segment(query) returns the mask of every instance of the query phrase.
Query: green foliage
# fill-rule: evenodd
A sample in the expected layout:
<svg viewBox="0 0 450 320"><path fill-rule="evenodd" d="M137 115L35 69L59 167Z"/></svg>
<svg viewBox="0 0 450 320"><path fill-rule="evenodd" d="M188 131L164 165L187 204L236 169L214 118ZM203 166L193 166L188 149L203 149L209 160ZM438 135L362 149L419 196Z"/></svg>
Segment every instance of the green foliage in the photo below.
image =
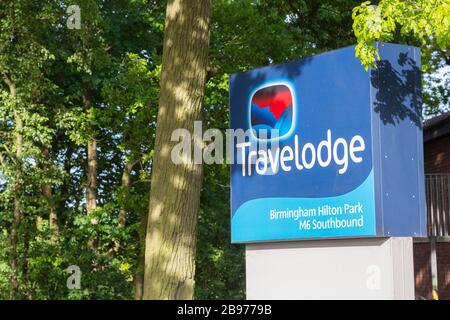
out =
<svg viewBox="0 0 450 320"><path fill-rule="evenodd" d="M422 69L424 76L422 80L423 88L424 116L429 116L448 111L450 98L448 68L450 64L450 0L426 0L414 1L382 0L372 2L366 1L353 9L353 29L357 39L356 56L360 58L362 64L366 70L370 67L376 67L376 62L379 58L377 47L379 41L386 41L404 43L420 47L421 51Z"/></svg>
<svg viewBox="0 0 450 320"><path fill-rule="evenodd" d="M80 2L82 17L81 30L65 29L67 2L19 0L0 4L0 120L0 298L10 298L10 280L13 272L18 276L19 294L13 298L34 299L129 299L133 297L133 282L140 249L138 232L141 217L148 209L149 180L160 70L158 63L162 45L162 33L161 26L164 4L160 1L150 4L143 0L98 1L90 0ZM84 192L86 175L85 148L87 140L94 135L99 142L98 153L99 180L97 209L92 214L86 215ZM19 223L17 251L17 271L11 270L10 263L14 199L19 199L22 218ZM82 273L80 290L69 290L66 285L67 275L66 268L71 265L79 266ZM134 161L130 174L131 184L124 190L121 179L127 161ZM53 207L58 216L59 233L55 235L49 224L49 209ZM86 87L92 91L93 108L85 110L83 106L83 95ZM2 75L7 75L17 89L17 95L13 97ZM20 159L16 157L17 146L15 138L18 133L23 140ZM119 228L118 216L121 210L125 211L126 225ZM51 186L52 194L50 199L45 198L42 192L43 185ZM23 122L23 129L17 130L17 115Z"/></svg>
<svg viewBox="0 0 450 320"><path fill-rule="evenodd" d="M380 0L378 5L374 5L369 1L364 2L353 9L353 16L354 22L353 27L358 43L356 47L356 56L360 58L362 63L366 69L375 66L376 59L379 59L375 43L373 42L382 41L389 41L393 40L397 32L403 36L412 36L417 39L424 46L431 44L435 45L441 50L448 50L450 47L450 1L446 0L422 0L418 1Z"/></svg>
<svg viewBox="0 0 450 320"><path fill-rule="evenodd" d="M244 255L243 246L230 245L230 237L229 200L227 196L230 191L227 179L229 178L228 169L227 165L221 165L217 166L206 166L204 185L202 195L202 205L199 217L199 221L198 240L196 260L197 268L195 297L199 299L241 299L245 298L245 289L244 284L245 278Z"/></svg>

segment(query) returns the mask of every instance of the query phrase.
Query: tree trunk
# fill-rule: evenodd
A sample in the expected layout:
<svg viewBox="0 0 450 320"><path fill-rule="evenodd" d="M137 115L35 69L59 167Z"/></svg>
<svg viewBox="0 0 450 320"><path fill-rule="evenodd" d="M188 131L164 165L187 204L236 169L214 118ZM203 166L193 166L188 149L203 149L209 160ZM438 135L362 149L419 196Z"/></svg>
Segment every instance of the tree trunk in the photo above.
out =
<svg viewBox="0 0 450 320"><path fill-rule="evenodd" d="M97 170L98 166L97 157L97 142L94 136L90 136L87 145L87 174L86 197L86 205L87 213L91 213L92 211L96 209L97 203ZM84 104L85 111L88 112L92 107L92 91L89 89L85 89L83 100Z"/></svg>
<svg viewBox="0 0 450 320"><path fill-rule="evenodd" d="M119 228L124 228L126 224L126 217L127 209L125 204L127 199L129 195L129 191L131 183L131 174L133 167L136 162L136 161L131 160L127 162L126 163L123 171L122 178L122 203L119 212L118 222Z"/></svg>
<svg viewBox="0 0 450 320"><path fill-rule="evenodd" d="M23 228L21 242L23 245L23 252L22 254L24 258L21 261L21 283L25 285L24 289L20 290L20 295L18 295L18 299L25 299L32 300L32 290L27 290L28 285L29 281L29 262L30 240L30 228ZM24 225L28 225L26 219L22 220Z"/></svg>
<svg viewBox="0 0 450 320"><path fill-rule="evenodd" d="M60 194L62 195L54 200L57 200L56 207L56 211L59 212L64 212L67 208L67 199L69 198L70 188L69 186L71 182L66 179L64 179L62 184L60 187ZM67 148L65 154L64 153L63 168L64 172L70 173L73 166L72 167L71 159L74 152L74 148L70 141L66 141Z"/></svg>
<svg viewBox="0 0 450 320"><path fill-rule="evenodd" d="M122 177L121 191L120 195L121 199L121 205L119 210L118 221L118 228L122 229L126 227L127 211L127 207L126 203L129 196L130 187L131 183L131 173L134 165L136 161L129 160L131 161L127 161L123 170ZM120 248L120 244L117 239L113 239L114 245L113 250L116 254Z"/></svg>
<svg viewBox="0 0 450 320"><path fill-rule="evenodd" d="M48 210L49 216L49 226L51 234L52 240L57 240L59 235L58 217L54 200L53 196L53 192L51 184L47 183L41 184L42 194L45 199L47 203ZM41 147L42 153L44 159L43 164L43 168L47 173L49 169L48 163L50 162L49 156L50 156L48 147Z"/></svg>
<svg viewBox="0 0 450 320"><path fill-rule="evenodd" d="M152 173L150 199L145 251L144 299L192 299L194 290L196 230L202 180L202 165L190 161L184 164L175 165L171 160L171 150L175 143L170 141L172 132L178 128L192 129L196 120L201 120L202 103L208 62L209 32L211 0L169 0L166 12L161 84L155 146L155 154L152 166Z"/></svg>
<svg viewBox="0 0 450 320"><path fill-rule="evenodd" d="M16 174L14 184L13 214L13 218L11 227L10 236L11 245L10 252L10 266L12 270L12 273L10 281L10 295L12 299L17 297L19 287L18 276L18 259L17 255L18 235L18 231L22 215L20 203L21 183L20 185L21 175L21 162L23 143L23 138L22 134L23 126L23 122L18 112L15 110L13 113L15 125L14 137ZM14 101L16 97L16 86L7 75L2 75L3 80L9 87L11 99Z"/></svg>
<svg viewBox="0 0 450 320"><path fill-rule="evenodd" d="M134 296L135 300L141 300L143 296L144 286L145 259L145 241L147 225L148 213L144 213L141 218L139 230L139 234L140 250L138 258L138 262L134 280Z"/></svg>
<svg viewBox="0 0 450 320"><path fill-rule="evenodd" d="M16 150L15 157L17 169L16 170L16 180L14 184L14 203L13 220L11 230L11 268L13 272L11 279L11 297L13 298L17 296L19 288L18 275L18 259L17 255L18 231L22 215L20 203L20 199L21 187L20 183L21 177L21 162L23 143L23 139L22 135L23 125L22 119L18 113L14 110L15 128L15 144ZM15 88L14 93L13 98L15 95Z"/></svg>

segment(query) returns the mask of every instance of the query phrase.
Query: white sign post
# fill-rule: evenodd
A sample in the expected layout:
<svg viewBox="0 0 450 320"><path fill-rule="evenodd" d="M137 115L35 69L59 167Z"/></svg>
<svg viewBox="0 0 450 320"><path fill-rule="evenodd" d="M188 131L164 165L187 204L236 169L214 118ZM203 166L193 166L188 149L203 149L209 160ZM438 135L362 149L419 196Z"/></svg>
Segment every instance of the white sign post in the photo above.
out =
<svg viewBox="0 0 450 320"><path fill-rule="evenodd" d="M322 240L290 242L246 244L246 283L248 299L402 299L414 299L414 279L412 238L381 238Z"/></svg>

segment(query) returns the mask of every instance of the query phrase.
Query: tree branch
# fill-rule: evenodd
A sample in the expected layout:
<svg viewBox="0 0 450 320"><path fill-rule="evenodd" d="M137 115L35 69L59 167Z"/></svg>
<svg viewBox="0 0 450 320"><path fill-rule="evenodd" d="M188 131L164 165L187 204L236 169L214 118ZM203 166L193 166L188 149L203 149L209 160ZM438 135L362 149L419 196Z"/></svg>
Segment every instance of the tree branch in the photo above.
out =
<svg viewBox="0 0 450 320"><path fill-rule="evenodd" d="M8 87L12 96L15 96L16 94L16 87L14 83L12 81L5 73L1 73L2 80L4 81L4 82Z"/></svg>

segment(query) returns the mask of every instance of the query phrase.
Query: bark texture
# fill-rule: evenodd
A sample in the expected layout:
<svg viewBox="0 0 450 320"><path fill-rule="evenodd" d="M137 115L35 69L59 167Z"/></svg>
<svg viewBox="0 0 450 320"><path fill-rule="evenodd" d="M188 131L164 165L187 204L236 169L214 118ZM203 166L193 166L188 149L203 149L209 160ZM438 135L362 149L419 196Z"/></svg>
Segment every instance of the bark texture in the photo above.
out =
<svg viewBox="0 0 450 320"><path fill-rule="evenodd" d="M176 142L170 142L172 132L179 127L193 131L194 121L201 120L202 106L208 63L209 33L211 4L211 0L169 0L167 4L162 66L161 87L159 101L154 161L152 165L152 176L145 250L145 266L143 299L192 299L194 290L196 230L202 180L202 166L189 161L184 164L175 165L171 160L171 151Z"/></svg>
<svg viewBox="0 0 450 320"><path fill-rule="evenodd" d="M131 178L131 174L136 161L127 161L123 170L121 182L122 192L123 192L122 197L124 198L120 210L119 209L118 224L119 228L124 228L126 224L127 209L125 203L127 201L125 201L128 197L130 192Z"/></svg>
<svg viewBox="0 0 450 320"><path fill-rule="evenodd" d="M59 234L58 217L54 199L53 194L52 185L48 183L41 184L42 194L45 199L47 203L48 211L49 216L48 217L50 232L51 230L52 240L57 240ZM41 149L44 157L43 170L49 170L48 162L50 161L50 155L49 148L43 146Z"/></svg>
<svg viewBox="0 0 450 320"><path fill-rule="evenodd" d="M10 265L12 272L10 282L10 295L12 299L16 298L19 290L18 273L18 257L17 250L19 234L18 233L22 215L20 202L21 194L21 166L23 143L23 137L22 133L23 129L23 122L19 113L15 110L13 113L15 125L14 135L15 159L16 172L15 176L14 187L13 212L13 218L10 233ZM5 74L2 75L3 80L8 87L10 92L11 99L15 101L17 93L16 84Z"/></svg>
<svg viewBox="0 0 450 320"><path fill-rule="evenodd" d="M134 296L135 300L140 300L143 298L144 284L145 260L145 243L147 224L148 215L146 212L141 218L139 230L140 252L139 251L138 262L134 280Z"/></svg>
<svg viewBox="0 0 450 320"><path fill-rule="evenodd" d="M91 213L92 211L96 209L97 203L97 173L98 169L97 152L97 142L94 136L89 138L87 145L87 174L86 197L86 205L87 213ZM83 99L85 111L88 112L92 107L92 91L89 89L85 89Z"/></svg>

